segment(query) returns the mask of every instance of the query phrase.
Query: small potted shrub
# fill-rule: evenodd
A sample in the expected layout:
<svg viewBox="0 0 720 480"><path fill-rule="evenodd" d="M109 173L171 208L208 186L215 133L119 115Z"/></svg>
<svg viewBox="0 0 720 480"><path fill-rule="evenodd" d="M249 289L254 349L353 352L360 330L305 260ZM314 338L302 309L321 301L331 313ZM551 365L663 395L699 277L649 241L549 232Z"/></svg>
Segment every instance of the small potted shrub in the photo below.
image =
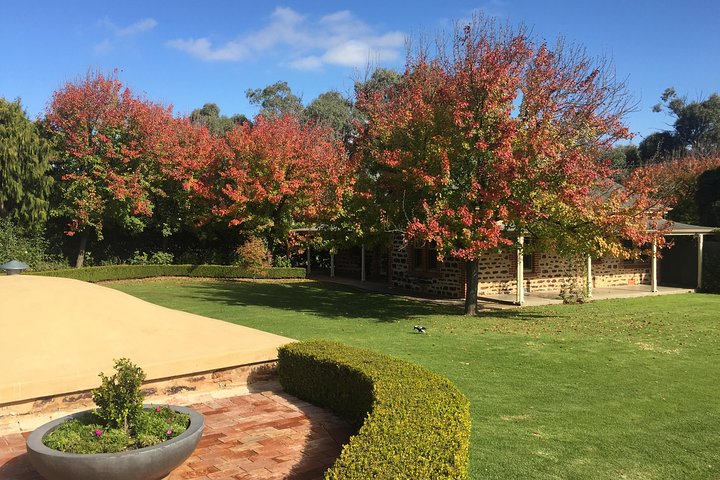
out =
<svg viewBox="0 0 720 480"><path fill-rule="evenodd" d="M101 386L91 393L97 409L70 415L46 424L35 430L27 439L27 449L31 463L46 480L88 480L92 479L115 480L158 480L163 478L190 456L197 446L203 431L204 421L202 415L188 408L177 406L143 405L142 383L145 378L144 371L125 358L115 361L115 375L108 377L101 373Z"/></svg>

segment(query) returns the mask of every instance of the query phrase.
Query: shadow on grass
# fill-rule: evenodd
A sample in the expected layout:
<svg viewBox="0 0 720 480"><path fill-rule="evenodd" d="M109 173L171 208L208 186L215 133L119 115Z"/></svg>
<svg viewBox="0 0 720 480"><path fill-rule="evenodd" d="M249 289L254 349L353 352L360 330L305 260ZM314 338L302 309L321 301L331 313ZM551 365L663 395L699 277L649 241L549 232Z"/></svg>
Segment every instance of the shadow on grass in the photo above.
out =
<svg viewBox="0 0 720 480"><path fill-rule="evenodd" d="M296 312L304 312L329 317L349 317L371 319L384 322L392 322L414 316L433 315L462 315L461 309L453 306L439 305L427 302L411 300L387 294L360 291L351 287L340 285L311 282L273 283L231 282L219 281L198 283L186 287L196 299L222 303L232 306L256 306L280 309Z"/></svg>

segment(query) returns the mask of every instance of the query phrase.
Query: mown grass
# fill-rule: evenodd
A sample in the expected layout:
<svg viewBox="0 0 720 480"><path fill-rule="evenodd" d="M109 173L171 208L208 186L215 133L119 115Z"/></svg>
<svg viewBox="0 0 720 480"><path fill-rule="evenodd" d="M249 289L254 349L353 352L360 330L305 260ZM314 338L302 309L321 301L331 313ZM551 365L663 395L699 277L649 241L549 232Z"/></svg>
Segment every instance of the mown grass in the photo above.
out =
<svg viewBox="0 0 720 480"><path fill-rule="evenodd" d="M480 313L479 317L466 318L454 307L439 306L338 286L310 282L268 283L174 280L122 283L110 286L158 304L224 320L299 339L320 338L337 340L419 363L450 378L470 398L472 413L470 477L498 479L720 479L720 296L693 294L633 299L599 301L584 305L552 306ZM425 325L427 334L413 333L414 324Z"/></svg>

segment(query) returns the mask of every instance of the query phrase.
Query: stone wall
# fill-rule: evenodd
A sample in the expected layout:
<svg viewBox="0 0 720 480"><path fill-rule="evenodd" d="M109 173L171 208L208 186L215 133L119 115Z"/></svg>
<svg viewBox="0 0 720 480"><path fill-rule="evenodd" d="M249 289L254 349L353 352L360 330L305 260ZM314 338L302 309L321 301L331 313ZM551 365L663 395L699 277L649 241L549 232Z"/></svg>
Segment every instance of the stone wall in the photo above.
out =
<svg viewBox="0 0 720 480"><path fill-rule="evenodd" d="M409 249L404 243L402 237L398 236L394 239L390 253L390 269L389 276L390 282L393 287L439 297L450 298L462 298L464 294L464 277L463 264L460 260L448 259L438 263L436 270L431 272L415 271L411 268L410 260L408 254Z"/></svg>
<svg viewBox="0 0 720 480"><path fill-rule="evenodd" d="M524 272L524 286L526 292L558 293L569 278L576 277L582 287L585 283L585 260L580 258L573 261L564 257L548 253L535 253L533 257L533 272ZM512 252L489 253L480 258L478 295L511 294L515 292L516 278L516 255L513 251ZM593 262L592 268L593 288L646 284L650 284L650 264L627 264L622 260L614 258L604 258Z"/></svg>
<svg viewBox="0 0 720 480"><path fill-rule="evenodd" d="M442 297L455 298L463 297L465 288L463 262L457 260L447 259L439 265L438 271L433 274L412 272L409 264L408 250L400 237L394 241L391 256L391 284L396 287ZM585 282L585 260L579 258L573 262L564 257L547 253L535 253L532 259L532 272L524 272L524 287L526 292L558 293L571 277L577 278L578 285L583 289ZM516 286L516 252L489 252L479 258L478 296L489 296L503 294L514 294ZM623 260L611 258L592 261L593 288L650 284L650 264L626 264Z"/></svg>

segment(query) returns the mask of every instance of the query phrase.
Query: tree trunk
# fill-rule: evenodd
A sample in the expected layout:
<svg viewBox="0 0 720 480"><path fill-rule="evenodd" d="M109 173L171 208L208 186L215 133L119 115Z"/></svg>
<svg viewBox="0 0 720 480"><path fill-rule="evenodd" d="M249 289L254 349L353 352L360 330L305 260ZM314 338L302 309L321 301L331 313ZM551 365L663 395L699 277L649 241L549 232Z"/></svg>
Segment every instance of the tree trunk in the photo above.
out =
<svg viewBox="0 0 720 480"><path fill-rule="evenodd" d="M478 259L465 262L466 276L466 285L465 308L464 315L476 315L478 302L477 300L478 288Z"/></svg>
<svg viewBox="0 0 720 480"><path fill-rule="evenodd" d="M81 232L80 237L80 244L78 253L76 261L76 268L81 268L83 267L86 248L89 235L89 229L86 229Z"/></svg>

